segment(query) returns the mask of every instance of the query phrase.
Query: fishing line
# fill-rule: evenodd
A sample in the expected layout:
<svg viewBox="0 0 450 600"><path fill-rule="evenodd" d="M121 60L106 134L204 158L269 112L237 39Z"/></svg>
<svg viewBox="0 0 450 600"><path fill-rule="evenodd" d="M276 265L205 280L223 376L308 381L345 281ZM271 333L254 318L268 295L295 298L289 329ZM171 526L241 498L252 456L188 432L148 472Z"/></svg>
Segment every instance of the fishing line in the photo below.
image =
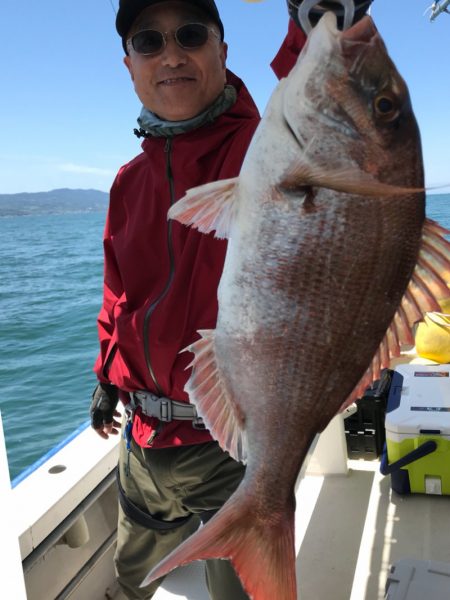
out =
<svg viewBox="0 0 450 600"><path fill-rule="evenodd" d="M114 5L112 0L109 0L111 6L113 10L115 15L117 15L117 10Z"/></svg>

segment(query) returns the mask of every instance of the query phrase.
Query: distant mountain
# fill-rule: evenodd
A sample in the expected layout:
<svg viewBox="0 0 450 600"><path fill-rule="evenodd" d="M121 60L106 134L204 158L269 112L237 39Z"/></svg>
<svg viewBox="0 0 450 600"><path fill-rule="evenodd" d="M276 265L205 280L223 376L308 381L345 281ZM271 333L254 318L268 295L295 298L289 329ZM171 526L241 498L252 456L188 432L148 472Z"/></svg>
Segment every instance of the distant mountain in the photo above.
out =
<svg viewBox="0 0 450 600"><path fill-rule="evenodd" d="M0 194L0 217L5 216L14 216L48 214L58 214L88 212L98 212L105 211L108 205L109 194L98 190L70 189L65 188L63 189L57 189L46 192L7 194Z"/></svg>

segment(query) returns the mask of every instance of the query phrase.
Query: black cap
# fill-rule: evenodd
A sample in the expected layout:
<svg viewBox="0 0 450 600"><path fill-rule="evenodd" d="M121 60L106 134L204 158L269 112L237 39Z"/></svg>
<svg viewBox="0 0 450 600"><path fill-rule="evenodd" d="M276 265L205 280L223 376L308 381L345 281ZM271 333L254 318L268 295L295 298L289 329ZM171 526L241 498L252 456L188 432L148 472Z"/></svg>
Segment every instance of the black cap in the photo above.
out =
<svg viewBox="0 0 450 600"><path fill-rule="evenodd" d="M123 46L126 52L126 37L130 30L132 25L137 17L144 9L155 4L161 3L166 0L120 0L119 7L116 18L116 29L122 39ZM211 18L211 20L219 26L222 42L224 38L224 29L214 0L183 0L187 3L200 9Z"/></svg>

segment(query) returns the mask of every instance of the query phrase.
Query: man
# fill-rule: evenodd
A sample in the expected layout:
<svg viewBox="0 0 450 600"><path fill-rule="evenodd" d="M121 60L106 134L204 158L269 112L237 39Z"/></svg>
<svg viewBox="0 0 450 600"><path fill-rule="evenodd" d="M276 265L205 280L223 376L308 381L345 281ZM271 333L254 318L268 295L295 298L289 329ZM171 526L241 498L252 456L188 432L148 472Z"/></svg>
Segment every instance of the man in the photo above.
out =
<svg viewBox="0 0 450 600"><path fill-rule="evenodd" d="M194 186L237 176L248 146L259 121L258 111L242 81L226 69L227 46L219 13L213 0L120 0L116 24L126 55L124 61L143 106L137 134L144 137L143 153L121 168L112 187L104 240L105 262L104 301L98 320L101 351L95 369L100 382L94 393L91 408L92 426L103 437L119 432L115 409L119 398L124 402L128 414L120 450L119 481L120 499L117 548L115 559L118 581L129 599L151 598L160 582L156 582L144 589L138 587L149 570L219 508L238 486L245 468L223 452L204 427L184 391L191 354L181 351L198 338L197 330L214 328L217 314L217 292L226 250L226 243L166 219L168 208ZM206 563L207 584L212 600L248 599L229 561L211 560ZM289 70L306 38L292 20L288 37L274 64L277 73Z"/></svg>

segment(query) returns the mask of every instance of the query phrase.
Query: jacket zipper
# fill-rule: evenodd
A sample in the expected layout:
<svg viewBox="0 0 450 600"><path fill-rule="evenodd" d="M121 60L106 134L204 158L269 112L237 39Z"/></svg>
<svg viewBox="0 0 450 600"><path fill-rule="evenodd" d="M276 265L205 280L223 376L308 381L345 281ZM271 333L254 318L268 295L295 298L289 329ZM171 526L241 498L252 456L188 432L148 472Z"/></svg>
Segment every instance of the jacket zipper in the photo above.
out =
<svg viewBox="0 0 450 600"><path fill-rule="evenodd" d="M170 263L169 274L164 288L160 295L154 300L147 310L144 319L143 331L144 351L147 368L159 395L163 395L163 391L159 384L151 363L149 337L148 335L149 331L150 321L152 315L159 304L167 294L174 277L175 267L172 232L172 221L168 219L167 232L167 245ZM168 137L164 148L166 155L166 175L169 183L170 197L170 206L175 202L175 197L174 184L171 161L172 143L172 138Z"/></svg>

